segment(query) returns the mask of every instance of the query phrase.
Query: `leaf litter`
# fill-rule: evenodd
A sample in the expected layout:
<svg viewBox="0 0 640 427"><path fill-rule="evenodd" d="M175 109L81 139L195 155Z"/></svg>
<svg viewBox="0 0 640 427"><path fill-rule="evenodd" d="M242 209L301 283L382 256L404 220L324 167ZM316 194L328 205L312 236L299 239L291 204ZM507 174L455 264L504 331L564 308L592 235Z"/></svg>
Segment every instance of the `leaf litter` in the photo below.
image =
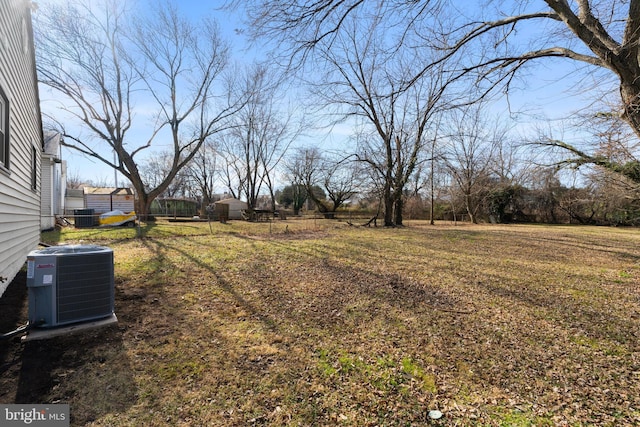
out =
<svg viewBox="0 0 640 427"><path fill-rule="evenodd" d="M116 250L118 326L76 338L64 337L46 343L47 352L65 354L43 371L53 380L36 391L20 381L21 372L34 368L46 348L12 342L13 363L2 378L3 403L27 398L70 403L73 425L632 425L640 423L639 288L640 231L583 227L484 226L428 226L417 222L396 230L328 226L315 230L306 225L297 232L293 220L285 233L246 231L151 238L142 245L136 240L110 242ZM109 387L110 394L96 406L83 390ZM144 265L131 262L137 256Z"/></svg>

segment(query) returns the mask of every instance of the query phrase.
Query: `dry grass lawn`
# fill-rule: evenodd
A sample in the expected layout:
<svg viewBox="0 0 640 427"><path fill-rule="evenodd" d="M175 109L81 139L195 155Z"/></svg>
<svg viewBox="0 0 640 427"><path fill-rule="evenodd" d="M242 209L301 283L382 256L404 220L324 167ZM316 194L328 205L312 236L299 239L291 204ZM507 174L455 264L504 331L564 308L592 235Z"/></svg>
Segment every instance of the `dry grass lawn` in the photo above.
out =
<svg viewBox="0 0 640 427"><path fill-rule="evenodd" d="M481 426L640 425L640 230L568 226L478 226L411 222L399 229L353 227L337 221L295 219L270 223L156 223L142 228L143 238L135 238L135 229L66 230L43 235L43 239L65 243L90 242L112 246L115 256L117 326L45 341L13 342L0 352L0 403L70 403L73 425L118 426L365 426L476 425ZM25 302L13 321L17 325L26 319ZM430 409L443 412L440 420L429 418Z"/></svg>

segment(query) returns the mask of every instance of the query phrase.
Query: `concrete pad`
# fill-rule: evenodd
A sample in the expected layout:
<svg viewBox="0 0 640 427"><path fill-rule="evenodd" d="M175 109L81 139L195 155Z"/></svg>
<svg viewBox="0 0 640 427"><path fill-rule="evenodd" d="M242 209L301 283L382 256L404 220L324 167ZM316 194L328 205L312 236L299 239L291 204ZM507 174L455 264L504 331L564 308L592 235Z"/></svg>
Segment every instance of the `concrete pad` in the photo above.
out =
<svg viewBox="0 0 640 427"><path fill-rule="evenodd" d="M28 334L22 337L23 341L41 340L63 335L90 330L110 325L117 323L117 317L115 313L106 318L75 324L51 328L35 328L29 331Z"/></svg>

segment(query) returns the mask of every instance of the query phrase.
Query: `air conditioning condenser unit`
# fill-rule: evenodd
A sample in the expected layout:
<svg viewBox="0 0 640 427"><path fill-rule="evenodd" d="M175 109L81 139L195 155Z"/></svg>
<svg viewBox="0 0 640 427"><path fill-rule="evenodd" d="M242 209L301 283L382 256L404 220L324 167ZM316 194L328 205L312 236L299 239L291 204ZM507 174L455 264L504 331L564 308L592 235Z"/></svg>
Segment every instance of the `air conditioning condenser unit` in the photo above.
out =
<svg viewBox="0 0 640 427"><path fill-rule="evenodd" d="M54 246L30 252L27 258L27 277L29 324L43 328L47 328L100 319L114 315L114 284L113 251L107 247L92 245L68 245L64 246Z"/></svg>

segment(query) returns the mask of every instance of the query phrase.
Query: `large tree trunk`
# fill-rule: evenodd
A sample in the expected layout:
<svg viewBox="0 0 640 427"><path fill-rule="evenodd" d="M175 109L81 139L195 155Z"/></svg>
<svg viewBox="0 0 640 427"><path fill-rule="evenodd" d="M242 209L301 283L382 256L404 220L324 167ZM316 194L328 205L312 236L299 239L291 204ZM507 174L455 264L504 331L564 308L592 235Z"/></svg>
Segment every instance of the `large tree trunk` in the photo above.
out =
<svg viewBox="0 0 640 427"><path fill-rule="evenodd" d="M467 194L464 198L465 200L465 206L471 222L476 225L478 222L477 215L476 217L475 211L472 200L471 201L471 196Z"/></svg>
<svg viewBox="0 0 640 427"><path fill-rule="evenodd" d="M396 226L402 226L403 224L403 213L404 201L402 195L402 194L397 195L397 193L395 198L394 205L394 221Z"/></svg>
<svg viewBox="0 0 640 427"><path fill-rule="evenodd" d="M139 220L143 221L147 221L150 213L150 208L152 201L147 193L136 188L137 197L136 206L136 214Z"/></svg>
<svg viewBox="0 0 640 427"><path fill-rule="evenodd" d="M633 83L627 85L623 82L620 86L620 92L624 107L623 116L625 120L631 127L637 136L640 137L640 87Z"/></svg>
<svg viewBox="0 0 640 427"><path fill-rule="evenodd" d="M388 181L384 184L383 198L384 208L384 227L391 227L394 225L393 210L394 202L391 193L390 185Z"/></svg>

